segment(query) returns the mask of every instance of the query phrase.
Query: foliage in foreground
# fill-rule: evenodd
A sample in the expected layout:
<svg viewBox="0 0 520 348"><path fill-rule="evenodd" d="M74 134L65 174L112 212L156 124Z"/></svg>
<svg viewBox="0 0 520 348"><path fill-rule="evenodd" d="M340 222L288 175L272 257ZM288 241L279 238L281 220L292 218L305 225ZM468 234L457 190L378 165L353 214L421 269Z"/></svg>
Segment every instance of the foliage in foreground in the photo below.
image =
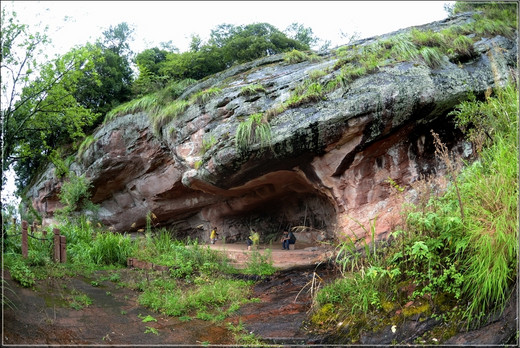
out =
<svg viewBox="0 0 520 348"><path fill-rule="evenodd" d="M518 119L518 90L511 84L504 88L497 88L494 95L483 101L474 100L462 103L452 114L461 126L472 125L472 140L480 139L479 159L462 170L451 183L443 195L434 194L434 182L430 179L415 184L421 194L416 205L405 208L406 228L392 232L393 241L386 246L364 245L363 254L359 253L355 235L339 246L337 263L344 276L320 290L315 298L314 324L330 327L331 323L354 326L369 318L389 325L398 323L399 318L418 314L429 315L451 322L450 326L465 325L478 326L492 315L502 312L515 286L518 261ZM448 168L457 160L446 153L439 153ZM456 333L447 329L435 339ZM352 328L352 343L359 339ZM487 132L491 139L482 136Z"/></svg>
<svg viewBox="0 0 520 348"><path fill-rule="evenodd" d="M269 253L252 257L245 270L239 271L230 266L224 254L190 240L186 241L174 240L166 230L152 232L151 225L147 227L145 234L133 240L128 235L108 232L101 229L84 216L61 223L58 227L67 240L67 264L56 264L52 262L52 228L47 229L47 240L43 242L29 237L29 255L27 259L22 258L19 232L16 226L10 225L8 233L7 244L3 254L6 267L10 272L13 279L25 287L32 287L38 279L53 277L75 276L79 274L90 276L94 270L111 269L118 269L126 266L128 257L168 267L169 271L134 270L138 279L122 281L118 274L114 274L109 280L118 281L122 285L142 292L139 298L139 303L156 311L188 320L192 318L215 321L221 321L236 312L242 304L257 300L251 297L251 287L254 282L235 279L237 273L262 275L272 274L275 270ZM71 306L78 309L91 304L86 298L71 298ZM36 232L35 237L43 238L42 232ZM93 280L90 285L98 286L100 282Z"/></svg>

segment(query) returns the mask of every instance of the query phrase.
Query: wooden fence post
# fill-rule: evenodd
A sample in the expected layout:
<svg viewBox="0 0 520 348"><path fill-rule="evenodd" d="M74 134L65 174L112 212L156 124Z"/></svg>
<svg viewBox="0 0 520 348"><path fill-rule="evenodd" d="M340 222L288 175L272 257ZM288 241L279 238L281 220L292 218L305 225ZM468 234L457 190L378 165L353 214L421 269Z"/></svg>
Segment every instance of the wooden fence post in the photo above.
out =
<svg viewBox="0 0 520 348"><path fill-rule="evenodd" d="M28 226L28 222L24 220L22 222L22 244L21 246L22 250L22 254L23 258L27 258L28 256L28 230L27 232Z"/></svg>
<svg viewBox="0 0 520 348"><path fill-rule="evenodd" d="M31 229L31 233L34 235L36 233L37 229L37 225L36 221L33 221L32 227Z"/></svg>
<svg viewBox="0 0 520 348"><path fill-rule="evenodd" d="M60 262L60 230L56 228L53 229L54 235L54 261L56 262Z"/></svg>
<svg viewBox="0 0 520 348"><path fill-rule="evenodd" d="M66 253L66 236L62 235L60 235L60 262L62 263L66 263L66 258L67 260Z"/></svg>

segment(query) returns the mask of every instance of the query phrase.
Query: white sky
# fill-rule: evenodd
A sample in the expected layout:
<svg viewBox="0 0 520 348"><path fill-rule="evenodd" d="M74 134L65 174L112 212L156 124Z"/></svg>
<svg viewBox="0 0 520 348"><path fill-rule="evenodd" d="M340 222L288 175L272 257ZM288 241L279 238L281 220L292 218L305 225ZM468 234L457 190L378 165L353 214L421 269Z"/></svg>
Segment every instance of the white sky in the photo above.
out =
<svg viewBox="0 0 520 348"><path fill-rule="evenodd" d="M49 26L49 34L58 53L63 53L73 46L95 40L102 36L102 31L110 26L125 22L135 27L135 40L130 46L135 53L156 46L161 42L171 41L182 52L188 50L191 33L199 34L204 41L209 37L210 30L219 24L226 23L237 25L265 22L270 23L282 31L293 22L297 22L313 29L315 35L321 39L332 41L332 47L346 43L345 39L340 36L341 31L351 34L358 31L362 38L386 33L402 28L436 21L448 17L442 6L448 1L123 1L13 1L21 22L29 24L40 22ZM2 1L2 6L11 6L7 1Z"/></svg>
<svg viewBox="0 0 520 348"><path fill-rule="evenodd" d="M188 50L191 34L197 34L204 40L208 39L211 29L222 23L238 25L266 22L283 31L291 23L297 22L313 29L314 35L321 39L331 41L331 48L348 42L340 33L354 34L359 33L361 38L384 34L401 28L433 22L448 17L443 5L448 1L37 1L16 1L10 2L3 0L0 6L9 8L13 5L20 22L29 25L31 31L44 26L50 27L47 33L52 40L53 47L46 52L50 56L67 52L72 46L93 42L102 36L102 32L110 26L125 22L134 27L135 31L131 49L136 53L169 41L182 52ZM14 179L10 177L10 181L2 195L3 202L14 192Z"/></svg>

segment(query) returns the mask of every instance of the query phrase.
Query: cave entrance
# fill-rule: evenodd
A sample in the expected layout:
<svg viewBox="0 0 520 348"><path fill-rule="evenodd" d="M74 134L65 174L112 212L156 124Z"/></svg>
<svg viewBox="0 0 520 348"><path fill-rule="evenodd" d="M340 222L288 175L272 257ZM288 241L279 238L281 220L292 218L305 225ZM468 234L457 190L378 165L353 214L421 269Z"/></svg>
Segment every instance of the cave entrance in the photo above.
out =
<svg viewBox="0 0 520 348"><path fill-rule="evenodd" d="M330 200L324 195L313 192L285 192L277 197L257 202L238 212L220 218L224 229L223 234L226 238L226 242L244 242L252 229L260 234L260 243L277 245L284 230L292 229L296 234L298 242L313 244L319 241L332 238L336 221L336 211Z"/></svg>

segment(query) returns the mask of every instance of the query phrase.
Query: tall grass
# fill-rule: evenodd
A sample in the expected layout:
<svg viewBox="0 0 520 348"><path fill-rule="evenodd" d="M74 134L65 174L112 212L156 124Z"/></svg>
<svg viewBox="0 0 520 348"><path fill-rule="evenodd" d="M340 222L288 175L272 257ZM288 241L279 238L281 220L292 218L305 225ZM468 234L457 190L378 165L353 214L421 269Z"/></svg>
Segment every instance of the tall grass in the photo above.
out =
<svg viewBox="0 0 520 348"><path fill-rule="evenodd" d="M271 148L271 128L269 124L262 113L258 113L250 116L238 125L235 137L235 145L238 151L246 151L252 144L259 143L261 148Z"/></svg>
<svg viewBox="0 0 520 348"><path fill-rule="evenodd" d="M458 173L452 172L450 184L443 195L428 194L427 199L417 207L410 205L404 211L406 222L404 229L391 232L393 237L384 249L373 250L361 236L354 236L338 245L336 263L343 274L340 278L319 290L315 300L318 306L314 310L313 320L322 321L323 314L333 318L333 323L348 319L353 327L362 323L364 314L374 313L381 308L400 308L410 301L419 304L428 299L430 304L421 308L427 313L432 312L447 321L446 325L458 327L464 322L468 325L480 325L491 315L502 312L515 287L518 261L518 122L518 92L516 86L511 84L503 88L498 88L483 101L472 100L460 104L452 115L473 139L482 139L482 133L487 140L481 144L479 159ZM402 296L403 286L412 289L413 293ZM443 161L452 161L452 157L443 157ZM386 299L390 298L397 303L389 304ZM464 218L460 212L462 204L464 208ZM435 181L429 178L428 187ZM367 236L371 230L363 230Z"/></svg>
<svg viewBox="0 0 520 348"><path fill-rule="evenodd" d="M509 297L515 280L518 251L518 121L518 90L511 84L504 88L497 88L495 97L490 97L482 102L463 103L454 114L460 124L466 125L470 122L476 127L473 136L479 132L486 132L492 140L482 150L480 160L468 168L465 173L462 194L465 199L465 212L468 217L464 222L471 242L468 248L468 258L464 261L467 267L466 276L468 280L463 289L466 296L472 299L466 314L469 318L482 319L487 312L494 310L501 311Z"/></svg>
<svg viewBox="0 0 520 348"><path fill-rule="evenodd" d="M78 149L76 157L78 160L82 159L85 152L90 146L92 144L96 141L96 138L92 135L90 135L86 137L85 138L82 142L78 148Z"/></svg>
<svg viewBox="0 0 520 348"><path fill-rule="evenodd" d="M444 57L444 55L440 49L436 47L424 47L420 49L419 53L420 55L428 66L433 69L438 67L442 65Z"/></svg>
<svg viewBox="0 0 520 348"><path fill-rule="evenodd" d="M90 254L91 259L95 264L102 265L115 265L124 266L127 262L127 258L131 256L135 251L135 246L129 235L123 235L110 232L105 232L103 233L98 233L92 243Z"/></svg>
<svg viewBox="0 0 520 348"><path fill-rule="evenodd" d="M116 117L128 114L130 114L142 111L150 111L156 106L158 102L158 98L156 93L153 93L120 105L115 108L109 112L107 114L104 121L105 123L110 121Z"/></svg>
<svg viewBox="0 0 520 348"><path fill-rule="evenodd" d="M150 113L150 117L152 120L153 127L155 132L159 133L160 129L165 125L182 114L188 108L190 104L188 101L180 100L175 100L166 106L158 109L154 112Z"/></svg>
<svg viewBox="0 0 520 348"><path fill-rule="evenodd" d="M207 89L196 93L190 97L190 103L194 103L203 104L207 103L212 97L217 95L221 93L223 89L216 87L212 87Z"/></svg>

